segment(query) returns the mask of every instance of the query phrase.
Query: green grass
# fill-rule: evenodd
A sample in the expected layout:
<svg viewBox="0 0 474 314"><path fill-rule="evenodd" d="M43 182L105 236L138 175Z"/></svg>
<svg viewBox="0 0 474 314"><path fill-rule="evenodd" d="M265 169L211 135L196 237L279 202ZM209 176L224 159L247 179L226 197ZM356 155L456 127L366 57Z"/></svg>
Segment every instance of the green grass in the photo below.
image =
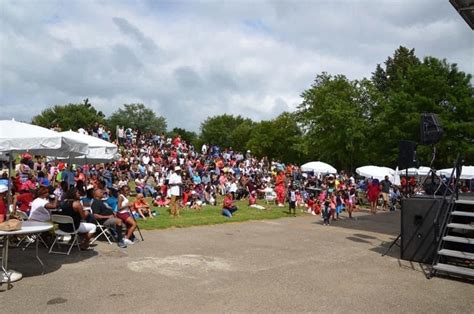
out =
<svg viewBox="0 0 474 314"><path fill-rule="evenodd" d="M203 206L200 212L187 208L182 208L180 212L180 217L175 218L170 216L168 208L162 207L154 207L152 208L160 213L152 219L147 218L147 220L137 219L140 228L145 230L174 228L172 227L181 228L203 225L208 225L255 220L270 219L274 219L291 216L288 212L288 204L284 207L278 207L274 205L264 205L267 209L266 211L248 207L248 200L243 200L234 202L238 209L231 219L221 215L221 206L211 206L209 205ZM297 215L302 215L301 210L297 208ZM261 199L258 204L263 205L263 201ZM148 203L151 204L151 199L147 198ZM222 202L223 199L218 200Z"/></svg>

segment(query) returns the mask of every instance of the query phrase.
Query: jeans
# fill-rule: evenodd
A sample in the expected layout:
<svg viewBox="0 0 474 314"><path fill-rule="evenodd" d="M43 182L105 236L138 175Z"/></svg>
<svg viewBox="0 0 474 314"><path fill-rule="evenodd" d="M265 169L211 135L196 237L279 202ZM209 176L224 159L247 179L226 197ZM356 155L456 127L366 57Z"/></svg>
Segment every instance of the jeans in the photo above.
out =
<svg viewBox="0 0 474 314"><path fill-rule="evenodd" d="M238 207L234 206L230 208L223 208L222 211L222 215L223 215L229 218L231 218L234 216L232 215L236 210L237 212L237 208Z"/></svg>

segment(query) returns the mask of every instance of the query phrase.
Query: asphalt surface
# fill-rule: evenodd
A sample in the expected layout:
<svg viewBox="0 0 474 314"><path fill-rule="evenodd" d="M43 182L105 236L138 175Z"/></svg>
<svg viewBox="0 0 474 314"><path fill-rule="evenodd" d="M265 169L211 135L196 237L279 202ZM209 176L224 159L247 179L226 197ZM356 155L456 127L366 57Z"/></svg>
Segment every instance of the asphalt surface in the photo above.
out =
<svg viewBox="0 0 474 314"><path fill-rule="evenodd" d="M328 226L323 226L319 217L310 216L199 227L142 232L146 240L124 249L102 242L91 251L85 252L72 251L71 256L48 255L46 249L41 249L40 254L46 265L46 273L42 276L32 248L24 252L17 249L10 250L10 267L23 273L25 277L7 292L5 284L0 289L0 313L50 312L55 313L75 312L198 313L235 312L280 312L285 313L310 312L409 313L472 313L474 309L474 285L458 280L443 278L426 279L419 264L398 260L399 250L396 246L387 257L380 256L399 232L399 212L370 215L360 212L355 220L344 218Z"/></svg>

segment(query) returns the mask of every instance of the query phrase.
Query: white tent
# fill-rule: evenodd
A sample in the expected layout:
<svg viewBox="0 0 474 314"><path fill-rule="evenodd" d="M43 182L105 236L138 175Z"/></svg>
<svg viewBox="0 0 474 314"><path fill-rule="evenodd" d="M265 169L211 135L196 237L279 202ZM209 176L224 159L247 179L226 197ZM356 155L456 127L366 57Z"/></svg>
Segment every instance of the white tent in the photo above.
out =
<svg viewBox="0 0 474 314"><path fill-rule="evenodd" d="M73 131L66 131L64 132L60 132L60 134L67 138L87 143L89 148L88 155L92 156L97 155L112 155L116 153L118 149L117 145L89 135L83 134L78 133Z"/></svg>
<svg viewBox="0 0 474 314"><path fill-rule="evenodd" d="M88 146L86 142L64 137L59 133L42 127L12 120L0 120L0 152L13 153L21 153L28 152L31 154L39 155L62 156L73 156L84 155L88 153Z"/></svg>
<svg viewBox="0 0 474 314"><path fill-rule="evenodd" d="M463 166L462 169L460 177L460 179L466 180L464 179L474 179L474 166Z"/></svg>
<svg viewBox="0 0 474 314"><path fill-rule="evenodd" d="M89 148L89 152L85 155L81 156L70 156L64 159L69 163L79 164L92 163L103 163L118 160L120 157L117 152L118 150L117 145L114 144L95 137L84 134L82 134L72 131L67 131L59 133L67 138L81 141L87 143Z"/></svg>
<svg viewBox="0 0 474 314"><path fill-rule="evenodd" d="M419 171L418 168L407 168L409 169L405 169L399 170L398 174L403 176L407 174L409 175L407 176L414 176L418 175Z"/></svg>
<svg viewBox="0 0 474 314"><path fill-rule="evenodd" d="M9 172L11 175L13 154L26 152L37 155L64 156L71 156L86 155L89 151L87 143L73 139L64 137L60 133L38 126L26 123L18 122L14 120L0 120L0 152L4 153L8 153L9 161ZM11 192L11 184L9 180L9 195Z"/></svg>
<svg viewBox="0 0 474 314"><path fill-rule="evenodd" d="M385 176L389 176L389 178L392 182L394 180L395 170L392 169L387 167L382 167L370 165L366 166L360 167L356 169L356 173L363 177L376 179L383 180Z"/></svg>
<svg viewBox="0 0 474 314"><path fill-rule="evenodd" d="M474 166L462 166L461 172L460 179L464 180L467 179L474 179ZM453 170L453 168L449 168L445 169L442 169L437 171L437 172L439 175L443 175L447 177L450 177ZM454 177L456 174L457 173L454 173Z"/></svg>
<svg viewBox="0 0 474 314"><path fill-rule="evenodd" d="M325 174L329 173L332 174L336 174L337 170L332 166L326 163L319 161L312 161L314 162L309 162L301 166L301 170L304 172L312 172Z"/></svg>
<svg viewBox="0 0 474 314"><path fill-rule="evenodd" d="M395 173L393 177L393 182L392 182L393 184L398 186L401 185L400 172L398 169L398 165L396 169L395 168Z"/></svg>
<svg viewBox="0 0 474 314"><path fill-rule="evenodd" d="M399 171L399 174L403 176L404 175L406 174L406 170L408 170L408 175L411 176L427 176L430 171L430 169L429 167L421 166L418 168L413 168L403 169Z"/></svg>

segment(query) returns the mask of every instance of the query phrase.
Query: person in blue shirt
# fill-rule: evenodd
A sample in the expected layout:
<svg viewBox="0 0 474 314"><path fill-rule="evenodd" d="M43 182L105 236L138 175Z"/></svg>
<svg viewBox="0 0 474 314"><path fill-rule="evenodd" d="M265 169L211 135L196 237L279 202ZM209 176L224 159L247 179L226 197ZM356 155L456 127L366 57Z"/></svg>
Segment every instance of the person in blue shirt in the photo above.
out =
<svg viewBox="0 0 474 314"><path fill-rule="evenodd" d="M9 183L8 174L7 172L3 172L3 173L0 179L0 185L8 186Z"/></svg>
<svg viewBox="0 0 474 314"><path fill-rule="evenodd" d="M69 188L74 187L75 183L75 174L72 170L72 165L69 165L68 167L64 169L62 173L61 178L62 181L67 183Z"/></svg>
<svg viewBox="0 0 474 314"><path fill-rule="evenodd" d="M38 174L37 178L37 182L38 182L40 186L44 186L49 187L51 184L49 179L45 177L45 174L41 171L39 171Z"/></svg>

